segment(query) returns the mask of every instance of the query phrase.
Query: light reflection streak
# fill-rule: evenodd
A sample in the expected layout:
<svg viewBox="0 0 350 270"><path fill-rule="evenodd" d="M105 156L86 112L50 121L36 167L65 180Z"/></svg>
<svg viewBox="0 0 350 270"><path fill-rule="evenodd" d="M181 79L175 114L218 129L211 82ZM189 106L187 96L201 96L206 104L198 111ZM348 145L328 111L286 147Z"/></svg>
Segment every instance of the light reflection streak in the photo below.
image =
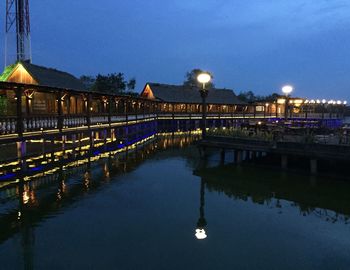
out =
<svg viewBox="0 0 350 270"><path fill-rule="evenodd" d="M168 147L168 142L175 139L174 138L173 134L177 134L179 135L186 134L187 133L183 132L178 133L164 133L154 134L141 140L130 145L129 146L118 149L112 151L99 153L95 156L89 157L91 158L80 159L66 163L62 168L64 170L74 167L83 165L91 161L92 162L96 161L100 159L115 155L127 151L132 151L136 149L138 145L141 145L155 139L157 135L157 137L164 138L164 145L161 145L164 149ZM57 165L56 167L47 169L48 170L23 176L23 181L26 182L31 181L38 178L43 176L55 174L60 169ZM12 181L5 182L0 184L0 188L7 187L5 186L13 185L19 182L19 178L15 177ZM32 162L39 161L45 155L39 155L41 156L32 157L27 160ZM186 144L188 139L183 138L179 142L182 144ZM157 142L154 146L152 144L152 151L158 148ZM53 153L56 156L63 153L63 151ZM60 161L60 158L55 158L55 161ZM33 168L33 164L30 164L31 168ZM46 163L48 164L52 163L52 161ZM46 162L44 160L44 165ZM126 168L123 169L126 170Z"/></svg>

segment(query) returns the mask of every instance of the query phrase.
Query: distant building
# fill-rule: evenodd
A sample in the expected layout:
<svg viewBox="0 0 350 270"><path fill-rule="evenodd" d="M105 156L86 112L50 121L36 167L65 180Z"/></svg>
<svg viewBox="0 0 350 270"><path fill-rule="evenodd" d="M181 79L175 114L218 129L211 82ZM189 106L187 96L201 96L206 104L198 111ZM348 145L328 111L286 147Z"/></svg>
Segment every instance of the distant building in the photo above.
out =
<svg viewBox="0 0 350 270"><path fill-rule="evenodd" d="M186 103L197 104L201 104L202 101L199 92L198 88L180 85L173 85L154 83L147 83L141 93L141 97L154 100L165 102ZM208 93L207 102L208 104L223 105L242 105L247 104L238 98L232 90L228 89L210 89Z"/></svg>
<svg viewBox="0 0 350 270"><path fill-rule="evenodd" d="M84 90L85 88L81 81L77 78L69 73L50 68L45 67L36 65L26 62L19 62L5 68L4 72L0 76L0 81L12 82L37 85L50 87L71 89L72 90Z"/></svg>
<svg viewBox="0 0 350 270"><path fill-rule="evenodd" d="M154 100L165 102L190 103L195 103L197 104L202 102L202 100L198 90L198 88L185 86L181 85L175 85L155 83L147 83L141 93L141 97ZM231 89L210 89L208 92L207 103L210 104L240 105L247 104L240 100Z"/></svg>
<svg viewBox="0 0 350 270"><path fill-rule="evenodd" d="M4 71L0 76L0 81L37 85L49 88L57 88L66 89L68 94L72 90L84 90L85 88L79 79L71 74L51 68L36 65L23 61L6 67ZM27 114L47 114L57 112L57 104L55 95L45 92L27 90L25 95L28 99L28 102L23 102L23 111L27 112ZM83 113L83 98L78 95L67 95L62 103L62 108L64 113ZM3 113L10 114L15 114L15 104L14 93L0 89L0 102L7 104L6 108L2 109Z"/></svg>

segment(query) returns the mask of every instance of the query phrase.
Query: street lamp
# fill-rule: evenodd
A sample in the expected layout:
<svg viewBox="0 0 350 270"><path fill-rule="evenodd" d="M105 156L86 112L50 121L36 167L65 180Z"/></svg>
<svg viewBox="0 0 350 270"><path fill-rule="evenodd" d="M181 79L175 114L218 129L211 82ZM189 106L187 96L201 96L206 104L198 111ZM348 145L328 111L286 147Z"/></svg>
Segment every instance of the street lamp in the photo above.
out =
<svg viewBox="0 0 350 270"><path fill-rule="evenodd" d="M326 110L326 106L325 108L327 101L326 99L322 99L322 119L324 119L324 115Z"/></svg>
<svg viewBox="0 0 350 270"><path fill-rule="evenodd" d="M202 86L199 91L202 99L202 138L204 139L206 136L206 116L207 110L206 99L208 95L208 89L206 89L206 84L208 84L211 80L211 76L209 73L205 72L202 73L201 73L197 76L197 80Z"/></svg>
<svg viewBox="0 0 350 270"><path fill-rule="evenodd" d="M285 95L285 121L287 121L288 117L288 112L289 100L289 96L293 90L293 87L290 85L286 85L282 87L282 91Z"/></svg>

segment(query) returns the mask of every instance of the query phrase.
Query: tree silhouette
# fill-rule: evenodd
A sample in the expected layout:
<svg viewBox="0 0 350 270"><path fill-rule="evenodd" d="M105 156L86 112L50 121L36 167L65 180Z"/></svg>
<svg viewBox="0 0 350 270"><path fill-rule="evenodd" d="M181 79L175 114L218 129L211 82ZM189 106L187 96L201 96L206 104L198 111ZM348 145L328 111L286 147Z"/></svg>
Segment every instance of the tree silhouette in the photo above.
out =
<svg viewBox="0 0 350 270"><path fill-rule="evenodd" d="M210 74L213 79L212 73L204 71L198 68L195 68L185 74L185 80L183 84L184 86L193 87L201 87L197 80L197 76L202 73L205 72ZM211 80L206 86L208 88L214 88L214 85Z"/></svg>

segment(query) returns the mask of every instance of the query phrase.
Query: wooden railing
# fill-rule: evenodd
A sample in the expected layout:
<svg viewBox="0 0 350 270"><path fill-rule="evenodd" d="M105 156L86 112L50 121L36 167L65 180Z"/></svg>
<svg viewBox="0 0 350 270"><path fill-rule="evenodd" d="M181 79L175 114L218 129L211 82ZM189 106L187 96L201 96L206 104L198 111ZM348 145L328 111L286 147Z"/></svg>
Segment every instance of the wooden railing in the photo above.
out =
<svg viewBox="0 0 350 270"><path fill-rule="evenodd" d="M137 121L141 119L156 117L161 120L173 119L180 120L201 119L202 115L201 110L201 104L195 104L195 109L191 106L186 107L188 111L182 109L176 112L178 103L164 102L133 97L74 90L13 83L0 82L0 94L4 95L8 100L6 106L10 107L5 109L0 107L0 135L17 133L20 137L26 132L55 129L62 130L68 128L90 127L97 125L110 125L121 122ZM254 104L240 104L236 105L230 104L217 104L212 107L208 104L207 119L237 119L256 120L273 118L278 119L284 119L286 115L279 113L257 112ZM50 111L56 112L51 114L33 114L32 97L27 90L31 93L34 93L34 101L36 92L45 93L51 101L50 106ZM337 119L341 118L341 114L331 113L302 113L298 114L291 114L287 117L298 119ZM76 101L75 105L71 106L70 98L74 97ZM73 111L80 111L86 112L77 114L69 113ZM12 113L12 115L6 113L8 108ZM170 113L168 107L173 108Z"/></svg>

